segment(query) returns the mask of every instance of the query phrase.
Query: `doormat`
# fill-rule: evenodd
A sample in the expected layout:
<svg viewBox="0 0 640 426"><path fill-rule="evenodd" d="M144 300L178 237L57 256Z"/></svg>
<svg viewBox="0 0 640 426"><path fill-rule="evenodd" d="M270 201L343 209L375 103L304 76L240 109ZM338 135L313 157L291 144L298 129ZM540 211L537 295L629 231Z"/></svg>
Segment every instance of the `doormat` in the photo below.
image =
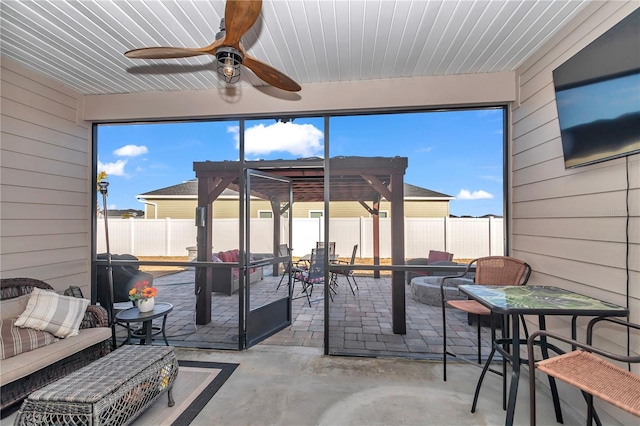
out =
<svg viewBox="0 0 640 426"><path fill-rule="evenodd" d="M139 426L154 425L167 425L176 426L189 425L201 411L232 374L239 364L227 363L192 361L185 361L179 360L179 371L173 389L173 397L176 404L172 407L168 407L168 397L164 394L156 400L153 405L138 417L133 424Z"/></svg>

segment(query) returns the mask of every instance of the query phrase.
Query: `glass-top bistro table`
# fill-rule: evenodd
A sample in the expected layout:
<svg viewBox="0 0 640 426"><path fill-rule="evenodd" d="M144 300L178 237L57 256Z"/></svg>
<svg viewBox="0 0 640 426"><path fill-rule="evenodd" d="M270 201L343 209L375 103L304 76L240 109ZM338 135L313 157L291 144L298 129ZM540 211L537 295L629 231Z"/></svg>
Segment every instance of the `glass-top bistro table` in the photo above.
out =
<svg viewBox="0 0 640 426"><path fill-rule="evenodd" d="M578 316L627 316L629 312L626 308L594 298L556 287L530 285L514 286L472 285L460 285L459 290L470 298L475 300L489 309L495 314L508 315L511 319L511 334L509 338L511 342L511 353L503 349L502 342L493 342L494 349L502 354L512 365L512 372L505 424L509 426L513 424L520 369L522 361L520 357L520 346L522 342L519 335L520 330L519 315L538 315L540 329L545 329L545 315L552 315L572 316L572 338L576 339L576 321ZM557 421L562 423L562 417L555 383L551 387ZM484 370L476 390L477 395L485 371ZM543 357L547 356L546 351L543 346ZM489 356L485 370L491 360Z"/></svg>

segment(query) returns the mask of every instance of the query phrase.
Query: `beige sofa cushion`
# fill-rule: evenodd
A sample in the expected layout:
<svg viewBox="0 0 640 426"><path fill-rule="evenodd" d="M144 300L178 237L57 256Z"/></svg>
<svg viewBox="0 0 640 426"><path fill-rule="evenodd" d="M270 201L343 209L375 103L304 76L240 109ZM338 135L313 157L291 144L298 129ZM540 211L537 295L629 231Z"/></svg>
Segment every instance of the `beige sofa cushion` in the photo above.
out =
<svg viewBox="0 0 640 426"><path fill-rule="evenodd" d="M15 319L24 312L27 306L31 294L26 294L21 296L14 298L2 300L0 303L0 319L4 320L9 319Z"/></svg>
<svg viewBox="0 0 640 426"><path fill-rule="evenodd" d="M78 335L63 339L43 347L0 361L0 381L3 385L26 376L43 368L78 352L93 345L111 338L111 329L106 327L81 329Z"/></svg>

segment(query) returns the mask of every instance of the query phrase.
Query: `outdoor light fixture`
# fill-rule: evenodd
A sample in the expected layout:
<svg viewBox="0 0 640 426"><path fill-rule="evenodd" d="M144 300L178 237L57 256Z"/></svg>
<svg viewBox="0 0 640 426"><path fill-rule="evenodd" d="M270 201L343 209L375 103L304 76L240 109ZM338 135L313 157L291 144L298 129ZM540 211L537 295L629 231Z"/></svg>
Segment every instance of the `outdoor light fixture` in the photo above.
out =
<svg viewBox="0 0 640 426"><path fill-rule="evenodd" d="M218 73L223 80L228 83L236 83L240 78L240 68L243 58L241 52L232 47L224 46L218 49L216 53L217 65L218 65L217 69Z"/></svg>
<svg viewBox="0 0 640 426"><path fill-rule="evenodd" d="M103 212L107 258L107 266L106 266L109 288L109 297L108 306L106 306L108 315L108 320L112 330L112 342L113 348L117 348L113 303L114 298L113 291L113 282L112 259L109 242L108 220L107 213L107 200L109 181L102 180L98 182L99 190L102 195L103 203Z"/></svg>
<svg viewBox="0 0 640 426"><path fill-rule="evenodd" d="M98 183L99 189L101 194L104 196L105 196L108 194L108 190L107 189L109 185L109 182L104 180L99 182ZM106 207L105 209L105 215L106 213Z"/></svg>

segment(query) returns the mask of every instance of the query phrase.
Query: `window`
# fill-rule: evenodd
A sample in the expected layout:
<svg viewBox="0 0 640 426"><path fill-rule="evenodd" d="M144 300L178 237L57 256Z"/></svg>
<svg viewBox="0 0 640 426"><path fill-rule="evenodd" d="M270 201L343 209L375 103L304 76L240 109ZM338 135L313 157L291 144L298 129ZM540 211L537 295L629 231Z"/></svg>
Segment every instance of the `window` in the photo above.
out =
<svg viewBox="0 0 640 426"><path fill-rule="evenodd" d="M387 211L379 211L379 217L382 218L388 218L389 216L389 212Z"/></svg>
<svg viewBox="0 0 640 426"><path fill-rule="evenodd" d="M257 217L260 218L269 218L267 219L273 218L273 214L272 211L266 210L258 210ZM283 218L288 218L288 212L284 212L281 216Z"/></svg>
<svg viewBox="0 0 640 426"><path fill-rule="evenodd" d="M322 218L323 216L323 211L319 210L310 210L308 213L308 217L311 218Z"/></svg>

